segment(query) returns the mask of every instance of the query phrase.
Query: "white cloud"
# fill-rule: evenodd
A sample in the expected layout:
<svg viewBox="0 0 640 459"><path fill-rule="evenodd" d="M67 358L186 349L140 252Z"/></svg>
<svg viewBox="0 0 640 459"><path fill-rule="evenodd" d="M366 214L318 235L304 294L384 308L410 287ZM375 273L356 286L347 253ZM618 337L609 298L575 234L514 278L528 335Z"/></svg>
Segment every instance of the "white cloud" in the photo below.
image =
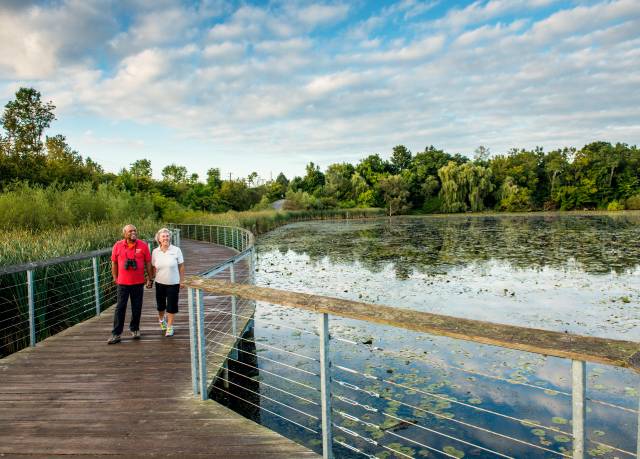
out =
<svg viewBox="0 0 640 459"><path fill-rule="evenodd" d="M312 42L307 38L293 38L286 40L267 40L260 42L255 45L255 50L271 55L278 55L283 54L298 53L306 51L312 47Z"/></svg>
<svg viewBox="0 0 640 459"><path fill-rule="evenodd" d="M507 25L500 23L493 25L485 25L462 33L456 38L455 43L462 46L470 46L488 40L495 40L498 38L511 34L520 30L526 25L527 21L523 20L517 20Z"/></svg>
<svg viewBox="0 0 640 459"><path fill-rule="evenodd" d="M305 90L312 96L320 96L340 90L344 90L344 89L364 81L363 76L349 72L343 72L341 73L319 76L315 78L305 86Z"/></svg>
<svg viewBox="0 0 640 459"><path fill-rule="evenodd" d="M228 42L224 42L219 44L214 44L206 46L202 54L204 58L212 60L236 60L240 58L244 55L244 46L238 43Z"/></svg>
<svg viewBox="0 0 640 459"><path fill-rule="evenodd" d="M88 57L90 48L97 47L115 28L115 21L108 17L104 17L99 6L89 2L67 1L49 8L37 6L28 6L17 10L5 5L0 5L0 71L2 75L22 79L35 79L52 77L58 68L68 62Z"/></svg>
<svg viewBox="0 0 640 459"><path fill-rule="evenodd" d="M609 3L602 3L587 7L580 6L569 10L563 10L553 14L549 17L534 24L531 30L531 38L538 43L546 43L578 33L587 33L613 21L623 20L627 21L632 19L636 20L640 19L640 2L633 0L620 0Z"/></svg>
<svg viewBox="0 0 640 459"><path fill-rule="evenodd" d="M298 21L307 26L315 27L326 24L331 24L339 21L345 18L348 12L348 5L328 5L317 4L306 6L297 11L294 15Z"/></svg>
<svg viewBox="0 0 640 459"><path fill-rule="evenodd" d="M133 50L137 50L171 44L180 43L194 37L196 33L194 26L196 22L196 16L194 11L173 7L175 8L160 8L156 10L144 11L130 29L116 36L110 43L115 50L121 53L128 53Z"/></svg>
<svg viewBox="0 0 640 459"><path fill-rule="evenodd" d="M390 63L408 61L416 61L424 59L442 50L445 42L445 37L441 35L426 37L411 43L405 46L400 46L384 51L377 51L365 54L355 56L357 60L374 63Z"/></svg>
<svg viewBox="0 0 640 459"><path fill-rule="evenodd" d="M498 0L482 1L478 0L462 9L455 8L451 10L441 19L429 25L446 29L459 30L467 26L494 19L506 14L516 12L522 12L556 3L559 0L541 0L537 1L523 0Z"/></svg>

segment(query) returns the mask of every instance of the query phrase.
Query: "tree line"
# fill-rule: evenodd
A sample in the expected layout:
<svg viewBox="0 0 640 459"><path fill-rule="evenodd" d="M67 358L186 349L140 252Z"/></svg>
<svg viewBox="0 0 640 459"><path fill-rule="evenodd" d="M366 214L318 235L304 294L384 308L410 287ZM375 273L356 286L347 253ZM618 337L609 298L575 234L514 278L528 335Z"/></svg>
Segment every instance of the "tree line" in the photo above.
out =
<svg viewBox="0 0 640 459"><path fill-rule="evenodd" d="M55 118L53 103L42 101L41 93L32 88L20 88L15 95L15 99L7 103L1 120L0 147L0 185L4 191L26 182L33 186L54 186L64 188L86 181L96 189L103 183L133 194L143 194L151 199L158 215L176 207L215 212L268 208L271 202L284 198L289 209L317 209L365 207L385 207L390 215L411 212L455 212L607 209L611 210L640 209L640 149L623 143L593 142L579 149L569 147L546 152L539 147L532 150L515 148L504 154L492 155L486 147L477 147L472 158L457 154L450 154L431 145L414 154L402 144L394 147L388 159L373 153L354 165L346 162L329 165L323 172L313 161L306 166L305 174L289 180L282 172L273 180L258 185L256 173L234 180L222 180L219 168L210 168L203 179L183 166L172 164L163 168L160 181L153 178L151 160L137 160L116 174L107 172L93 160L83 157L69 146L64 135L42 136Z"/></svg>

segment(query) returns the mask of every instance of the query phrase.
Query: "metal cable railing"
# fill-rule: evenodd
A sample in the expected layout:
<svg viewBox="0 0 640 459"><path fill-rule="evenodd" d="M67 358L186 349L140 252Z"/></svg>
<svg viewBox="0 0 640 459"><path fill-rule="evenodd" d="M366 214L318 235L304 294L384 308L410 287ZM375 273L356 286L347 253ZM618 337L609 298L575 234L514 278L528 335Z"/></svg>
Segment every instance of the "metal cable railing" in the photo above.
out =
<svg viewBox="0 0 640 459"><path fill-rule="evenodd" d="M467 331L472 321L422 313L379 306L245 285L250 283L253 257L245 254L215 269L215 274L188 281L192 330L194 392L204 398L221 395L274 417L280 422L313 435L310 445L322 445L323 456L383 457L390 454L399 457L433 456L458 458L468 454L479 457L566 457L581 458L591 455L606 457L640 457L629 445L638 442L612 433L610 441L601 431L587 428L587 419L595 425L606 421L589 407L594 406L620 413L613 417L634 416L623 423L638 422L637 399L631 407L619 400L587 395L586 362L639 369L640 344L535 330L536 339L529 329L492 324L495 336L484 331L475 336ZM414 373L402 375L384 371L384 359L407 360L407 354L394 349L359 343L328 330L329 314L353 320L382 323L410 334L442 335L475 342L478 347L494 346L569 359L571 391L558 386L472 368L422 355L417 350L411 360ZM548 403L540 396L554 399L545 410L556 414L553 426L530 417L525 403L484 405L482 401L468 401L460 396L464 383L437 383L441 373L466 382L470 392L515 390L539 393L533 399ZM290 331L319 352L315 355L308 355L279 336L277 331ZM259 320L260 327L273 329L274 340L266 342L251 333ZM255 316L256 301L264 302L266 308L278 307L280 314ZM309 319L291 320L301 310L317 314L317 327L308 328ZM190 234L207 239L218 240L217 232L193 227ZM233 270L239 260L251 260L242 280ZM360 368L347 355L367 355L361 358L369 366ZM219 237L234 243L237 237L223 232Z"/></svg>

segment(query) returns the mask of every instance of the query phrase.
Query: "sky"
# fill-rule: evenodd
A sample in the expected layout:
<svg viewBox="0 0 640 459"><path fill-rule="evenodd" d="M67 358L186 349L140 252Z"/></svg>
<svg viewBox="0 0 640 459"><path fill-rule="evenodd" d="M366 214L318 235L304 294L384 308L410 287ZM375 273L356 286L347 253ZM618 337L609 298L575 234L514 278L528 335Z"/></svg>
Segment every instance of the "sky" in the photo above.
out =
<svg viewBox="0 0 640 459"><path fill-rule="evenodd" d="M640 144L640 0L597 0L363 1L255 1L73 0L43 1L3 0L0 4L0 103L4 106L21 86L35 88L56 105L56 119L46 134L64 134L73 149L115 172L139 159L151 159L154 176L160 178L162 167L175 162L204 177L208 168L220 167L223 177L245 177L255 170L265 181L282 171L290 178L303 173L310 160L324 168L335 162L356 162L374 152L388 159L394 146L402 144L415 153L430 145L469 157L480 144L495 154L503 154L514 148L582 146L596 140Z"/></svg>

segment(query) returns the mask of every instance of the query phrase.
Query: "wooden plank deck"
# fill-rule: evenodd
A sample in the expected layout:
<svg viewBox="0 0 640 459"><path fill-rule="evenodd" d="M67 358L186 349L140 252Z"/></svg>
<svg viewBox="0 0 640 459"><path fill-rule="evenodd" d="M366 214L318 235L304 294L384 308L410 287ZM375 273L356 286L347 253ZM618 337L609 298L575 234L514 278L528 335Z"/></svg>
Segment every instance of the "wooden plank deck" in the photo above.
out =
<svg viewBox="0 0 640 459"><path fill-rule="evenodd" d="M194 398L192 394L186 294L181 296L181 312L176 317L176 335L166 339L158 329L153 291L145 291L141 328L142 338L136 342L124 334L122 344L106 345L112 327L113 307L96 317L52 337L32 348L26 349L0 360L0 457L94 457L116 455L130 458L156 456L173 457L277 458L318 457L315 453L259 425L212 401L203 402ZM231 249L184 239L182 244L188 273L193 274L231 255Z"/></svg>

